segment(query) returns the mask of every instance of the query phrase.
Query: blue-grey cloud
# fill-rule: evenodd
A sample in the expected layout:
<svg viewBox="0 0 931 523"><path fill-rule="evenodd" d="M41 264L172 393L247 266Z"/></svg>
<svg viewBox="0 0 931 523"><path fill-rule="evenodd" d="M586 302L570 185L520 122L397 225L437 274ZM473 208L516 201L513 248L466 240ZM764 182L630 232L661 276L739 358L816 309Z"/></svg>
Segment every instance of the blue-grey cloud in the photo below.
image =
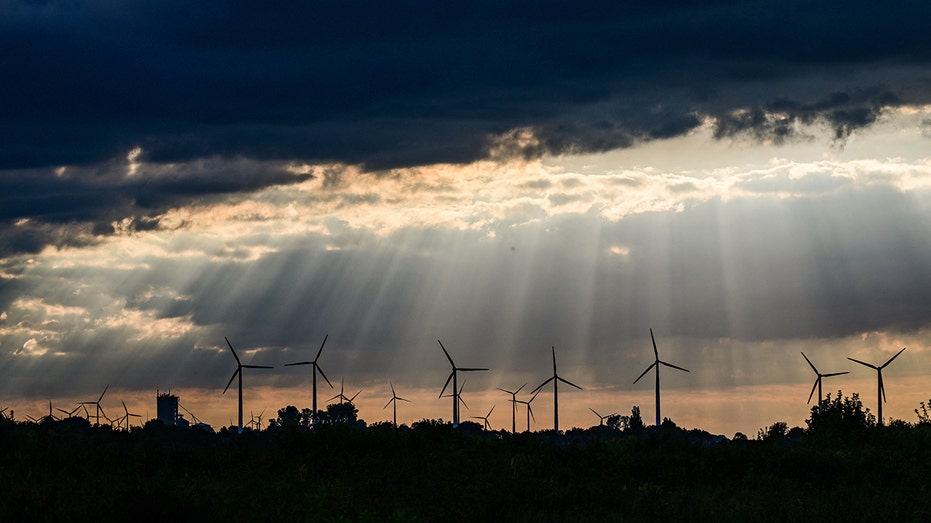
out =
<svg viewBox="0 0 931 523"><path fill-rule="evenodd" d="M705 115L718 119L719 136L740 132L785 137L790 122L822 119L834 127L837 138L874 121L884 106L931 101L926 79L931 38L923 28L931 8L918 0L885 6L869 2L765 2L760 0L674 3L599 2L568 8L561 2L481 2L464 7L426 6L416 1L360 5L342 2L293 3L271 7L258 2L138 2L129 7L94 2L28 3L4 0L0 34L5 81L0 88L0 169L103 162L139 145L156 161L181 161L213 155L243 155L258 158L330 160L379 168L437 162L467 162L488 153L489 138L519 127L534 128L541 140L523 153L608 150L641 140L677 136L695 127ZM771 110L783 114L784 122L762 117Z"/></svg>

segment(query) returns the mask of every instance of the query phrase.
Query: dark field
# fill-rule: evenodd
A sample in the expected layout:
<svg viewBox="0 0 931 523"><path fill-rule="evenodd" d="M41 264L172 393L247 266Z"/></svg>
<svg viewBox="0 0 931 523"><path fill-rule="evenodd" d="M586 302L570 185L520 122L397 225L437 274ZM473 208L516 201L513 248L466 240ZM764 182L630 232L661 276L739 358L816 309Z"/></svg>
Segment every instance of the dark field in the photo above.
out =
<svg viewBox="0 0 931 523"><path fill-rule="evenodd" d="M223 429L220 434L151 424L128 433L89 427L84 419L39 423L14 423L5 419L0 420L0 483L4 488L2 519L22 521L67 521L141 519L284 521L722 521L931 521L931 425L898 423L886 427L823 422L790 431L778 423L749 440L720 440L698 430L686 431L669 424L659 429L577 429L557 436L551 432L513 435L482 431L470 423L456 429L437 421L418 422L412 427L330 425L308 430L293 425L237 436Z"/></svg>

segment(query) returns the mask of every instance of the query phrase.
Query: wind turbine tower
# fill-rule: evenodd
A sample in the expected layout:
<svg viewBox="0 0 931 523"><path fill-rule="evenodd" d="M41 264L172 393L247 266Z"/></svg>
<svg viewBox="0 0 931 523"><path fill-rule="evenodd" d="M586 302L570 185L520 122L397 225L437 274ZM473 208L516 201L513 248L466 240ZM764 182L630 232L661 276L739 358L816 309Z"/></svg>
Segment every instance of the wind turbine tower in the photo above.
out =
<svg viewBox="0 0 931 523"><path fill-rule="evenodd" d="M557 370L555 354L555 346L552 347L553 371L553 376L549 378L531 392L534 393L538 392L542 387L552 381L554 385L554 431L558 433L558 382L561 381L580 390L584 390L582 388L564 379L558 375Z"/></svg>
<svg viewBox="0 0 931 523"><path fill-rule="evenodd" d="M883 404L886 400L882 375L882 369L886 367L906 349L903 348L882 365L878 367L874 365L852 358L847 359L876 370L878 378L878 421L881 426L883 424L882 407Z"/></svg>
<svg viewBox="0 0 931 523"><path fill-rule="evenodd" d="M510 391L499 387L496 389L506 393L511 394L512 398L511 400L512 404L512 434L516 434L516 404L519 402L516 398L516 394L520 392L528 383L525 383L515 391Z"/></svg>
<svg viewBox="0 0 931 523"><path fill-rule="evenodd" d="M817 388L819 395L818 410L821 411L823 402L822 387L822 379L826 377L838 376L839 375L849 374L849 371L834 373L821 374L803 352L801 353L812 369L815 373L817 377L813 385L808 401L809 404L816 388Z"/></svg>
<svg viewBox="0 0 931 523"><path fill-rule="evenodd" d="M319 372L329 386L333 389L333 385L329 381L320 367L317 362L321 354L328 337L327 333L322 343L314 360L285 364L285 366L312 365L312 372L313 376L312 381L312 411L311 423L315 426L317 415L317 373Z"/></svg>
<svg viewBox="0 0 931 523"><path fill-rule="evenodd" d="M243 396L242 398L243 386L242 369L246 368L263 369L269 369L274 367L269 366L247 365L242 364L228 338L224 337L236 360L237 364L237 369L235 370L223 392L223 395L228 390L234 379L238 376L238 433L241 434L243 430Z"/></svg>
<svg viewBox="0 0 931 523"><path fill-rule="evenodd" d="M96 419L95 426L99 426L100 415L103 411L103 409L100 404L102 400L108 389L109 385L107 385L102 393L98 399L99 400L93 401L79 402L79 404L84 405L96 405ZM108 419L105 413L104 411L104 419Z"/></svg>
<svg viewBox="0 0 931 523"><path fill-rule="evenodd" d="M448 360L451 366L451 372L439 396L443 398L443 393L452 381L453 387L452 391L453 403L453 427L458 427L459 423L459 389L457 385L457 376L458 372L481 371L487 371L487 368L461 368L456 366L452 359L440 340L437 340Z"/></svg>
<svg viewBox="0 0 931 523"><path fill-rule="evenodd" d="M389 382L391 389L392 393L392 397L386 404L383 408L383 411L389 404L394 403L393 410L393 423L395 428L397 428L397 400L403 401L410 402L410 400L397 396L394 388L393 387L393 383Z"/></svg>
<svg viewBox="0 0 931 523"><path fill-rule="evenodd" d="M635 384L648 372L655 367L655 386L656 408L656 425L658 428L661 424L660 393L660 387L659 366L664 365L668 367L687 372L691 372L689 370L660 360L658 356L658 352L652 329L650 329L651 338L654 350L655 360L633 383Z"/></svg>

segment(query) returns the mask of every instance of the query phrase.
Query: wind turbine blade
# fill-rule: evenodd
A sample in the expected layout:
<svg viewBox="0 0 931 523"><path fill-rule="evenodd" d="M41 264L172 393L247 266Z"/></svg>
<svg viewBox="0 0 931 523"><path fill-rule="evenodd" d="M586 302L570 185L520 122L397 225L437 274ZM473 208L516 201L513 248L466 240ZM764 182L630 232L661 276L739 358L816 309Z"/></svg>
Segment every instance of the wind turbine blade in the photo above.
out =
<svg viewBox="0 0 931 523"><path fill-rule="evenodd" d="M319 371L321 375L325 380L330 387L334 388L318 364L314 363L314 365L315 371Z"/></svg>
<svg viewBox="0 0 931 523"><path fill-rule="evenodd" d="M655 355L656 360L658 361L658 350L656 345L655 338L651 327L650 329L651 339Z"/></svg>
<svg viewBox="0 0 931 523"><path fill-rule="evenodd" d="M128 409L125 404L125 401L121 400L121 402L124 408L124 412L128 415Z"/></svg>
<svg viewBox="0 0 931 523"><path fill-rule="evenodd" d="M532 409L528 402L527 406L528 408L528 412L530 415L532 420L535 422L535 417L532 410Z"/></svg>
<svg viewBox="0 0 931 523"><path fill-rule="evenodd" d="M97 401L98 404L102 399L106 393L109 387L107 384L104 390Z"/></svg>
<svg viewBox="0 0 931 523"><path fill-rule="evenodd" d="M872 368L876 370L880 369L874 365L865 362L852 358L848 357L847 359L868 367Z"/></svg>
<svg viewBox="0 0 931 523"><path fill-rule="evenodd" d="M902 353L905 349L906 348L903 348L898 352L879 368L883 368L887 366Z"/></svg>
<svg viewBox="0 0 931 523"><path fill-rule="evenodd" d="M534 393L539 391L543 387L551 381L553 381L556 377L557 376L553 376L548 379L541 384L535 389L530 392Z"/></svg>
<svg viewBox="0 0 931 523"><path fill-rule="evenodd" d="M309 361L303 361L305 362L301 362L289 363L283 365L285 366L289 366L308 365L314 363Z"/></svg>
<svg viewBox="0 0 931 523"><path fill-rule="evenodd" d="M440 393L439 397L442 397L445 391L452 379L454 375L455 371L454 371L450 373L450 374Z"/></svg>
<svg viewBox="0 0 931 523"><path fill-rule="evenodd" d="M324 339L320 347L316 356L313 361L316 362L319 358L321 354L328 337L328 334L326 334Z"/></svg>
<svg viewBox="0 0 931 523"><path fill-rule="evenodd" d="M392 396L395 397L396 397L396 393L394 387L393 389L393 384L390 380L389 383L392 392Z"/></svg>
<svg viewBox="0 0 931 523"><path fill-rule="evenodd" d="M588 409L594 413L594 414L600 418L601 418L601 416L598 412L591 408Z"/></svg>
<svg viewBox="0 0 931 523"><path fill-rule="evenodd" d="M270 369L275 367L270 366L250 365L242 365L243 368L263 369Z"/></svg>
<svg viewBox="0 0 931 523"><path fill-rule="evenodd" d="M409 400L404 398L398 397L394 398L397 400L408 402L412 402Z"/></svg>
<svg viewBox="0 0 931 523"><path fill-rule="evenodd" d="M531 399L526 402L528 405L536 398L539 393L539 390L538 390L532 395Z"/></svg>
<svg viewBox="0 0 931 523"><path fill-rule="evenodd" d="M515 395L521 391L527 384L525 381L525 384L524 384L511 394L515 394Z"/></svg>
<svg viewBox="0 0 931 523"><path fill-rule="evenodd" d="M486 368L459 368L456 370L461 371L487 371L490 369Z"/></svg>
<svg viewBox="0 0 931 523"><path fill-rule="evenodd" d="M560 381L564 383L574 387L580 390L584 390L582 388L575 384L569 381L557 376L556 378Z"/></svg>
<svg viewBox="0 0 931 523"><path fill-rule="evenodd" d="M814 393L818 385L821 380L821 376L819 376L815 381L810 393L807 403L810 403Z"/></svg>
<svg viewBox="0 0 931 523"><path fill-rule="evenodd" d="M881 370L878 374L878 379L880 392L881 392L883 404L884 403L886 402L886 397L884 389L884 385L882 377Z"/></svg>
<svg viewBox="0 0 931 523"><path fill-rule="evenodd" d="M355 395L348 399L350 400L347 400L351 403L364 389L360 389Z"/></svg>
<svg viewBox="0 0 931 523"><path fill-rule="evenodd" d="M455 369L455 365L447 350L445 348L440 340L437 340L452 367Z"/></svg>
<svg viewBox="0 0 931 523"><path fill-rule="evenodd" d="M509 391L499 387L496 388L496 389L509 394L516 394L516 392Z"/></svg>
<svg viewBox="0 0 931 523"><path fill-rule="evenodd" d="M241 363L233 347L227 337L224 337L235 358L237 362L237 364L241 364Z"/></svg>
<svg viewBox="0 0 931 523"><path fill-rule="evenodd" d="M493 405L493 406L490 410L486 416L486 419L490 416L493 411L495 407L495 405Z"/></svg>
<svg viewBox="0 0 931 523"><path fill-rule="evenodd" d="M646 368L644 372L632 383L635 384L654 367L657 365L658 359L657 362L655 362Z"/></svg>
<svg viewBox="0 0 931 523"><path fill-rule="evenodd" d="M663 361L659 361L657 362L668 367L687 372L691 372L689 370L669 363Z"/></svg>
<svg viewBox="0 0 931 523"><path fill-rule="evenodd" d="M815 373L820 375L819 371L818 371L812 363L802 351L801 353L812 369Z"/></svg>
<svg viewBox="0 0 931 523"><path fill-rule="evenodd" d="M849 370L844 372L830 373L822 375L820 376L823 377L829 377L847 374L849 374Z"/></svg>
<svg viewBox="0 0 931 523"><path fill-rule="evenodd" d="M227 390L228 390L233 381L239 373L242 370L238 367L237 367L230 379L223 392L224 395Z"/></svg>
<svg viewBox="0 0 931 523"><path fill-rule="evenodd" d="M470 410L467 404L460 394L460 395L457 396L458 399L462 404L464 406L468 409Z"/></svg>
<svg viewBox="0 0 931 523"><path fill-rule="evenodd" d="M394 397L387 402L383 408L383 410L387 408L391 403L391 402L396 400L395 399Z"/></svg>
<svg viewBox="0 0 931 523"><path fill-rule="evenodd" d="M558 374L557 373L557 370L555 352L555 348L556 347L552 346L552 357L553 363L554 375Z"/></svg>

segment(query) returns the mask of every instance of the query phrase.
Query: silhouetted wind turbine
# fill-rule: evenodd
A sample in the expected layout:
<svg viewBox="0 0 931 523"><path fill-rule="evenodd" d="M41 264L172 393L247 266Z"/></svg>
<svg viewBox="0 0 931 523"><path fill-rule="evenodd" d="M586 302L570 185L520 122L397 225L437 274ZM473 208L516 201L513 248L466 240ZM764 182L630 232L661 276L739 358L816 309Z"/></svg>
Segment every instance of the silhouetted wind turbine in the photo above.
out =
<svg viewBox="0 0 931 523"><path fill-rule="evenodd" d="M270 366L246 365L242 364L228 338L224 337L236 360L237 364L237 369L235 370L223 392L224 395L235 378L239 376L238 385L238 433L241 434L243 430L243 420L242 377L242 368L267 369L274 368Z"/></svg>
<svg viewBox="0 0 931 523"><path fill-rule="evenodd" d="M664 365L668 367L687 372L691 372L689 370L663 361L659 359L655 340L652 329L650 329L651 338L654 350L655 360L633 383L635 384L651 369L655 368L655 385L656 407L656 426L659 427L661 423L660 394L660 387L659 368L660 364Z"/></svg>
<svg viewBox="0 0 931 523"><path fill-rule="evenodd" d="M603 426L604 425L604 421L612 416L616 415L616 413L613 413L608 415L604 415L604 416L598 413L598 412L591 408L588 409L593 412L599 419L600 421L599 426Z"/></svg>
<svg viewBox="0 0 931 523"><path fill-rule="evenodd" d="M533 414L531 405L532 401L536 398L539 393L539 391L533 395L529 400L525 401L521 400L517 400L517 403L525 404L527 407L527 432L530 432L531 424L531 417L535 423L535 417Z"/></svg>
<svg viewBox="0 0 931 523"><path fill-rule="evenodd" d="M344 382L341 378L341 388L339 394L336 395L328 399L327 401L331 401L335 399L339 399L341 405L344 399L348 403L352 403L353 401L364 389L361 389L353 396L351 398L344 395Z"/></svg>
<svg viewBox="0 0 931 523"><path fill-rule="evenodd" d="M512 404L512 433L516 435L516 405L517 403L516 394L520 392L528 383L525 383L515 391L510 391L499 387L497 390L513 395L511 400Z"/></svg>
<svg viewBox="0 0 931 523"><path fill-rule="evenodd" d="M905 350L905 348L903 348L882 365L878 367L874 365L852 358L847 357L850 360L860 364L874 369L877 371L878 379L878 416L879 424L883 425L882 406L886 400L882 375L882 369L887 366Z"/></svg>
<svg viewBox="0 0 931 523"><path fill-rule="evenodd" d="M487 368L460 368L456 366L452 359L440 340L437 340L450 363L452 370L439 396L442 397L451 380L453 384L453 427L458 427L459 423L459 390L457 387L457 373L460 371L464 372L473 371L487 371Z"/></svg>
<svg viewBox="0 0 931 523"><path fill-rule="evenodd" d="M285 364L285 366L312 365L312 372L313 376L312 383L312 411L311 423L315 425L317 413L317 388L316 383L317 371L325 379L327 384L332 388L334 388L317 363L328 337L327 333L322 343L314 360Z"/></svg>
<svg viewBox="0 0 931 523"><path fill-rule="evenodd" d="M256 415L257 423L257 430L261 431L262 429L262 421L264 414L264 412L268 409L263 409L263 410L257 417Z"/></svg>
<svg viewBox="0 0 931 523"><path fill-rule="evenodd" d="M123 417L118 419L118 428L120 424L120 420L125 421L126 426L125 429L128 433L130 426L130 417L141 417L141 415L130 413L124 401L120 400L124 408L125 413Z"/></svg>
<svg viewBox="0 0 931 523"><path fill-rule="evenodd" d="M391 389L392 393L392 397L386 404L383 408L383 411L389 404L394 403L393 410L393 422L395 429L397 426L397 422L396 418L397 410L397 400L403 401L410 402L410 400L397 396L394 388L393 383L389 382Z"/></svg>
<svg viewBox="0 0 931 523"><path fill-rule="evenodd" d="M561 381L580 390L584 390L582 388L558 376L555 355L555 346L552 347L553 371L553 376L548 379L531 392L533 393L537 392L548 383L552 381L554 385L554 431L558 432L558 382Z"/></svg>
<svg viewBox="0 0 931 523"><path fill-rule="evenodd" d="M37 421L40 423L47 421L57 421L60 419L53 415L52 401L49 401L49 411L48 415L42 417Z"/></svg>
<svg viewBox="0 0 931 523"><path fill-rule="evenodd" d="M79 404L84 405L96 405L96 419L95 426L99 426L99 419L102 412L104 413L104 418L109 420L106 415L100 403L108 389L109 385L107 385L102 393L98 399L99 400L93 401L79 402Z"/></svg>
<svg viewBox="0 0 931 523"><path fill-rule="evenodd" d="M481 419L485 422L483 426L484 430L491 430L491 426L488 420L495 407L494 404L493 406L490 410L486 416L482 417L478 416L474 416L473 419Z"/></svg>
<svg viewBox="0 0 931 523"><path fill-rule="evenodd" d="M833 373L821 374L818 370L802 351L801 353L812 369L815 373L817 377L813 385L808 401L809 404L817 387L819 395L819 399L818 406L820 412L823 403L822 386L822 379L825 377L829 377L847 374L849 374L849 371Z"/></svg>
<svg viewBox="0 0 931 523"><path fill-rule="evenodd" d="M64 414L66 414L69 418L74 417L74 413L81 409L82 405L78 404L73 410L69 411L60 408L56 408L56 409Z"/></svg>

